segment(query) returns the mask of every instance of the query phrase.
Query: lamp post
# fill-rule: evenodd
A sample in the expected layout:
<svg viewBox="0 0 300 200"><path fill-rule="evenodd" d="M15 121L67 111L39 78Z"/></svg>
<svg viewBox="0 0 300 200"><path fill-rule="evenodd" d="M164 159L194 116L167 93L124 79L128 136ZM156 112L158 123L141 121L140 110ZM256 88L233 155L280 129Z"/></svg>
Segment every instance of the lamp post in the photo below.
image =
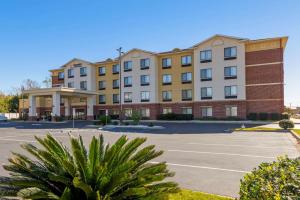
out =
<svg viewBox="0 0 300 200"><path fill-rule="evenodd" d="M119 53L119 105L120 103L119 117L120 125L122 122L122 116L123 118L122 113L123 115L122 108L122 80L121 71L122 73L121 66L121 57L123 52L122 51L122 47L118 48L117 50Z"/></svg>

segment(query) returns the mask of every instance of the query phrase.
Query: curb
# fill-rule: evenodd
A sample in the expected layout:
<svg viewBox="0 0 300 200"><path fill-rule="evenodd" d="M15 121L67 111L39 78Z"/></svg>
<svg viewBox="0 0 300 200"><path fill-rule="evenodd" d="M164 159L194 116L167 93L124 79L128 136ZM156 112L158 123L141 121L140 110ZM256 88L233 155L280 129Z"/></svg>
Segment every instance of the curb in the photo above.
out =
<svg viewBox="0 0 300 200"><path fill-rule="evenodd" d="M290 133L295 137L298 142L300 142L300 137L297 133L292 130L290 130Z"/></svg>

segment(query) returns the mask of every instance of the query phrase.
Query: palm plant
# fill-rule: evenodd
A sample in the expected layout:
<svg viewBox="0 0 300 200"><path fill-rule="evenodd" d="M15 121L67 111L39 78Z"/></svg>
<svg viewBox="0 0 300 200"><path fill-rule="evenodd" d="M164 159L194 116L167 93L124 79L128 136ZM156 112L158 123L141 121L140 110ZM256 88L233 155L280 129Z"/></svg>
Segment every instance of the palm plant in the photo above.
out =
<svg viewBox="0 0 300 200"><path fill-rule="evenodd" d="M103 200L150 199L155 196L176 192L178 188L176 183L163 181L166 177L171 177L175 174L168 171L166 163L150 163L149 161L161 155L163 151L155 151L154 145L146 146L140 149L139 148L146 140L146 138L138 138L128 141L127 136L122 136L112 145L105 145L102 134L97 139L94 135L90 143L88 152L85 147L81 136L76 138L70 135L71 151L65 146L49 134L44 138L35 137L38 142L43 148L39 148L31 144L25 144L20 146L34 157L33 159L18 153L13 153L13 157L9 159L10 164L3 166L5 170L10 171L10 177L0 177L0 196L20 197L26 199L92 199Z"/></svg>

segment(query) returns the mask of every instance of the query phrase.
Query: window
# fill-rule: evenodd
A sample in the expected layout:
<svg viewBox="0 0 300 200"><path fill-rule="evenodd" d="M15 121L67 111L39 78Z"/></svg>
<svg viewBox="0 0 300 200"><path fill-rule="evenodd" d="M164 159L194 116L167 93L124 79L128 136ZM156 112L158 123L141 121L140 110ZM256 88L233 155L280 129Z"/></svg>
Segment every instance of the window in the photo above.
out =
<svg viewBox="0 0 300 200"><path fill-rule="evenodd" d="M163 101L172 101L172 92L170 91L163 91L162 93L162 97Z"/></svg>
<svg viewBox="0 0 300 200"><path fill-rule="evenodd" d="M64 72L59 72L58 74L58 78L59 80L63 80L64 78Z"/></svg>
<svg viewBox="0 0 300 200"><path fill-rule="evenodd" d="M80 70L80 76L82 77L87 75L87 68L85 67L81 67Z"/></svg>
<svg viewBox="0 0 300 200"><path fill-rule="evenodd" d="M182 66L191 66L192 62L192 56L182 56L181 58L181 62Z"/></svg>
<svg viewBox="0 0 300 200"><path fill-rule="evenodd" d="M141 75L140 78L140 84L141 86L145 86L150 84L150 76L148 75Z"/></svg>
<svg viewBox="0 0 300 200"><path fill-rule="evenodd" d="M142 91L141 94L141 102L149 102L150 100L150 92L148 91Z"/></svg>
<svg viewBox="0 0 300 200"><path fill-rule="evenodd" d="M184 107L183 109L182 107L182 114L186 114L191 115L192 113L192 108L188 107Z"/></svg>
<svg viewBox="0 0 300 200"><path fill-rule="evenodd" d="M74 82L68 82L68 88L74 88Z"/></svg>
<svg viewBox="0 0 300 200"><path fill-rule="evenodd" d="M105 90L106 86L106 82L104 81L100 81L98 82L99 86L99 90Z"/></svg>
<svg viewBox="0 0 300 200"><path fill-rule="evenodd" d="M190 89L186 90L182 90L182 101L192 100L192 90Z"/></svg>
<svg viewBox="0 0 300 200"><path fill-rule="evenodd" d="M132 71L132 61L125 61L124 64L124 72L128 71Z"/></svg>
<svg viewBox="0 0 300 200"><path fill-rule="evenodd" d="M225 86L225 98L229 99L232 98L237 98L237 86Z"/></svg>
<svg viewBox="0 0 300 200"><path fill-rule="evenodd" d="M172 83L172 75L168 74L164 74L163 77L163 85L171 85Z"/></svg>
<svg viewBox="0 0 300 200"><path fill-rule="evenodd" d="M124 95L124 102L132 102L132 93L130 92L125 92Z"/></svg>
<svg viewBox="0 0 300 200"><path fill-rule="evenodd" d="M106 69L103 65L102 67L99 67L98 70L98 75L100 76L104 76L106 72Z"/></svg>
<svg viewBox="0 0 300 200"><path fill-rule="evenodd" d="M227 79L236 79L237 77L237 67L235 66L231 66L229 67L225 67L224 70L224 78Z"/></svg>
<svg viewBox="0 0 300 200"><path fill-rule="evenodd" d="M80 63L72 65L75 67L81 67L83 65Z"/></svg>
<svg viewBox="0 0 300 200"><path fill-rule="evenodd" d="M212 69L210 68L206 69L201 69L200 73L201 81L211 81L212 79Z"/></svg>
<svg viewBox="0 0 300 200"><path fill-rule="evenodd" d="M124 114L126 118L128 118L132 117L132 109L130 108L125 108L124 110Z"/></svg>
<svg viewBox="0 0 300 200"><path fill-rule="evenodd" d="M80 81L80 89L83 90L87 90L87 81Z"/></svg>
<svg viewBox="0 0 300 200"><path fill-rule="evenodd" d="M99 95L99 104L105 104L106 102L106 100L105 95Z"/></svg>
<svg viewBox="0 0 300 200"><path fill-rule="evenodd" d="M119 94L113 94L113 103L116 104L114 103L119 103L120 97L119 99Z"/></svg>
<svg viewBox="0 0 300 200"><path fill-rule="evenodd" d="M74 69L68 69L68 78L73 78L74 76Z"/></svg>
<svg viewBox="0 0 300 200"><path fill-rule="evenodd" d="M145 69L149 69L150 65L150 59L148 58L144 59L141 59L140 62L140 69L143 69L141 70Z"/></svg>
<svg viewBox="0 0 300 200"><path fill-rule="evenodd" d="M229 117L236 117L237 115L237 106L226 106L226 116Z"/></svg>
<svg viewBox="0 0 300 200"><path fill-rule="evenodd" d="M224 48L224 60L226 60L235 59L237 56L237 47L226 47L228 48Z"/></svg>
<svg viewBox="0 0 300 200"><path fill-rule="evenodd" d="M173 113L172 112L172 108L163 108L163 114Z"/></svg>
<svg viewBox="0 0 300 200"><path fill-rule="evenodd" d="M212 60L212 51L210 50L206 50L204 51L200 51L200 62L203 63L211 62Z"/></svg>
<svg viewBox="0 0 300 200"><path fill-rule="evenodd" d="M192 73L190 72L185 72L187 73L182 73L181 78L181 82L184 83L191 83L192 81Z"/></svg>
<svg viewBox="0 0 300 200"><path fill-rule="evenodd" d="M120 72L120 68L119 64L116 64L112 66L112 73L114 74L118 74Z"/></svg>
<svg viewBox="0 0 300 200"><path fill-rule="evenodd" d="M126 77L124 77L124 87L131 87L132 85L132 77L130 76Z"/></svg>
<svg viewBox="0 0 300 200"><path fill-rule="evenodd" d="M212 117L212 107L202 107L201 110L201 116L204 117Z"/></svg>
<svg viewBox="0 0 300 200"><path fill-rule="evenodd" d="M113 89L118 89L119 87L119 79L115 79L117 80L113 80Z"/></svg>
<svg viewBox="0 0 300 200"><path fill-rule="evenodd" d="M212 99L212 88L210 87L202 87L201 90L201 99Z"/></svg>
<svg viewBox="0 0 300 200"><path fill-rule="evenodd" d="M165 68L171 68L172 63L171 62L171 58L163 58L162 61L162 67Z"/></svg>
<svg viewBox="0 0 300 200"><path fill-rule="evenodd" d="M148 108L141 108L140 113L142 118L149 118L150 116L150 109Z"/></svg>

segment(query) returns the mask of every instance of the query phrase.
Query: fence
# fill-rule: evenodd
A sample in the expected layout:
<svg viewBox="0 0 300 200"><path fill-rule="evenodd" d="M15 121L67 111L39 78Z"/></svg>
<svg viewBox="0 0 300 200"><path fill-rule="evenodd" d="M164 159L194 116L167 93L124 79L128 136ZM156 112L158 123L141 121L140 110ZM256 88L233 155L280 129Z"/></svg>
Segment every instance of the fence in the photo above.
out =
<svg viewBox="0 0 300 200"><path fill-rule="evenodd" d="M4 116L8 118L9 119L18 119L19 117L19 113L0 113L0 116Z"/></svg>

